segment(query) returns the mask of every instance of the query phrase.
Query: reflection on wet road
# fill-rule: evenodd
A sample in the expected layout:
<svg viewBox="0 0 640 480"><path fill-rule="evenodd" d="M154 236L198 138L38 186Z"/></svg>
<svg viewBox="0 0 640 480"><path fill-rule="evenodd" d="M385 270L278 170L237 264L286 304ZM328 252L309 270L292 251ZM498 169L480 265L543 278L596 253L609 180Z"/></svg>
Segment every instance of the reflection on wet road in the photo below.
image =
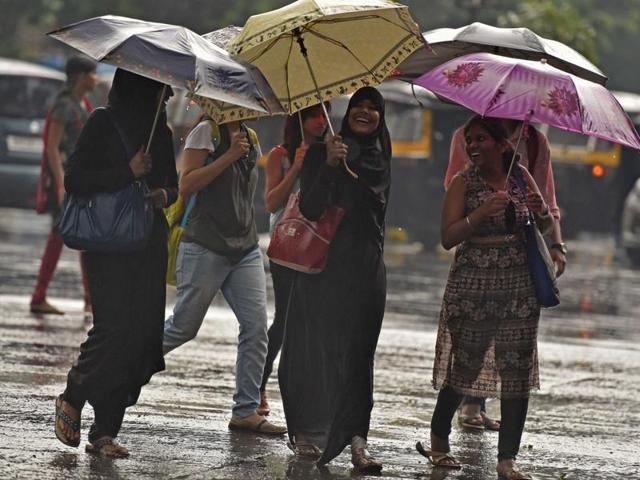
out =
<svg viewBox="0 0 640 480"><path fill-rule="evenodd" d="M328 479L352 479L348 452L331 463L328 469L317 469L312 462L293 458L283 440L228 432L227 427L233 390L237 324L222 300L217 299L197 339L167 356L167 371L155 376L142 393L139 404L127 413L120 440L133 451L132 459L113 461L97 458L59 444L53 434L53 396L61 391L67 371L88 328L83 316L76 252L65 251L49 294L69 313L65 316L40 318L28 314L27 305L48 226L46 218L15 210L3 210L0 230L0 382L2 386L0 478L65 478ZM520 456L520 464L541 479L619 479L640 478L637 447L640 443L640 349L639 345L640 272L614 262L609 238L587 238L572 242L569 271L561 280L562 307L543 312L540 341L541 391L533 395ZM436 394L429 384L440 301L448 269L449 256L431 249L416 254L413 248L389 245L387 253L389 294L385 321L376 358L375 404L370 435L371 450L386 463L381 478L494 480L497 433L467 433L455 427L451 439L453 451L466 465L460 473L432 469L414 449L415 440L426 439ZM284 420L275 376L268 387L272 400L272 417ZM91 408L84 409L85 433L91 421ZM499 417L499 407L495 401L488 404L489 412Z"/></svg>

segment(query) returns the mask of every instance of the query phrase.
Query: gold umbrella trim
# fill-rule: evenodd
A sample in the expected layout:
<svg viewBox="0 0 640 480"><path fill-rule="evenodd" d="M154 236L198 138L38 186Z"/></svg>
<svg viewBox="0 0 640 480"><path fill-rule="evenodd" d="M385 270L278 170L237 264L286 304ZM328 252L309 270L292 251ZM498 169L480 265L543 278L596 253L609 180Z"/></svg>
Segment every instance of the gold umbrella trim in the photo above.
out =
<svg viewBox="0 0 640 480"><path fill-rule="evenodd" d="M276 25L264 30L244 39L233 39L227 46L227 50L233 55L240 55L243 50L256 47L270 40L275 39L297 28L302 27L311 23L315 20L327 20L333 15L340 15L351 14L361 11L371 12L377 10L394 10L397 15L408 31L420 38L422 37L419 27L412 19L406 6L398 4L398 6L382 6L375 10L368 6L357 7L351 5L347 11L344 7L324 8L325 9L318 8L306 14L292 19L288 19Z"/></svg>
<svg viewBox="0 0 640 480"><path fill-rule="evenodd" d="M359 74L335 83L321 86L320 88L323 99L328 99L351 93L360 88L366 86L378 85L407 57L416 50L424 46L424 43L412 36L408 36L391 49L385 58L371 69L369 74L363 76ZM287 114L291 114L320 102L320 101L314 88L309 90L290 99L284 98L278 98Z"/></svg>
<svg viewBox="0 0 640 480"><path fill-rule="evenodd" d="M240 107L224 102L205 97L190 92L186 95L195 102L203 111L206 114L219 124L235 121L240 121L257 118L270 115L269 113L261 112L244 107Z"/></svg>

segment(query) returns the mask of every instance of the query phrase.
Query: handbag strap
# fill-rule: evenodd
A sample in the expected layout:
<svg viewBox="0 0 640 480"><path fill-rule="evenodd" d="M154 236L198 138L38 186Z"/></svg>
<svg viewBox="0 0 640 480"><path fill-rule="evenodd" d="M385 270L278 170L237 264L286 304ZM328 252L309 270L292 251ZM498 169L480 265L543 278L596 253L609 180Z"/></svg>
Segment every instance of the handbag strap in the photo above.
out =
<svg viewBox="0 0 640 480"><path fill-rule="evenodd" d="M125 149L125 153L129 159L133 157L136 153L131 150L131 147L127 136L118 122L113 112L110 108L106 107L99 107L104 109L107 113L117 131L121 141Z"/></svg>
<svg viewBox="0 0 640 480"><path fill-rule="evenodd" d="M513 174L514 178L519 189L522 193L526 200L526 186L523 178L521 173L518 169L514 169ZM530 221L532 221L535 225L535 218L530 210L527 206L527 209Z"/></svg>

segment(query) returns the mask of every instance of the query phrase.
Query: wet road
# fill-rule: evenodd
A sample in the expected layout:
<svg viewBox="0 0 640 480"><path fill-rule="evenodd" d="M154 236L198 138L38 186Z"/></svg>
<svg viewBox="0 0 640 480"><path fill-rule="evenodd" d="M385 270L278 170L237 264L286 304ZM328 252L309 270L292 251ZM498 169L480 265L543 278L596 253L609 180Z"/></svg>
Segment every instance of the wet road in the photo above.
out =
<svg viewBox="0 0 640 480"><path fill-rule="evenodd" d="M66 373L89 326L83 319L77 253L64 252L49 296L69 313L62 317L39 318L28 313L29 296L48 229L48 219L20 210L0 210L0 382L2 390L0 413L0 478L170 479L348 479L353 477L347 452L332 462L327 470L318 470L312 462L294 459L282 440L228 432L227 427L234 384L236 321L221 299L216 300L197 339L167 356L167 370L155 376L142 393L139 403L127 412L120 439L134 454L130 459L113 461L96 458L58 443L53 434L53 397L62 390ZM608 238L590 238L571 242L570 268L561 281L562 307L542 313L540 343L541 390L532 397L519 462L539 479L640 479L640 461L637 455L640 438L640 343L640 273L614 261L612 243ZM497 433L466 433L455 427L451 439L454 453L467 465L459 472L434 471L413 449L416 439L426 439L436 394L429 385L439 307L450 258L434 249L418 253L410 246L388 247L389 291L387 313L376 358L376 389L369 448L386 464L381 479L494 479ZM275 375L269 386L273 419L284 421ZM84 409L84 426L91 424L91 408ZM488 405L491 414L500 415L497 401Z"/></svg>

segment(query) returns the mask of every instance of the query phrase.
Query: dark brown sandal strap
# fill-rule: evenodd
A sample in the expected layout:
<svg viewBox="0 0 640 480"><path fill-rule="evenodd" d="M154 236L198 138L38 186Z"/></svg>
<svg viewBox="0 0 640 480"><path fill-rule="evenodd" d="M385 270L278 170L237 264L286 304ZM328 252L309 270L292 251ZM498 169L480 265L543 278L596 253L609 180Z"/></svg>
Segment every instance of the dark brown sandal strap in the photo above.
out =
<svg viewBox="0 0 640 480"><path fill-rule="evenodd" d="M104 437L97 440L91 442L91 443L96 450L101 450L104 446L109 445L115 445L115 443L113 439L109 437Z"/></svg>
<svg viewBox="0 0 640 480"><path fill-rule="evenodd" d="M63 407L63 403L67 402L61 398L59 398L60 402L59 407L56 403L57 417L59 418L75 432L79 431L80 427L80 423L79 420L74 420L68 413L64 411Z"/></svg>

